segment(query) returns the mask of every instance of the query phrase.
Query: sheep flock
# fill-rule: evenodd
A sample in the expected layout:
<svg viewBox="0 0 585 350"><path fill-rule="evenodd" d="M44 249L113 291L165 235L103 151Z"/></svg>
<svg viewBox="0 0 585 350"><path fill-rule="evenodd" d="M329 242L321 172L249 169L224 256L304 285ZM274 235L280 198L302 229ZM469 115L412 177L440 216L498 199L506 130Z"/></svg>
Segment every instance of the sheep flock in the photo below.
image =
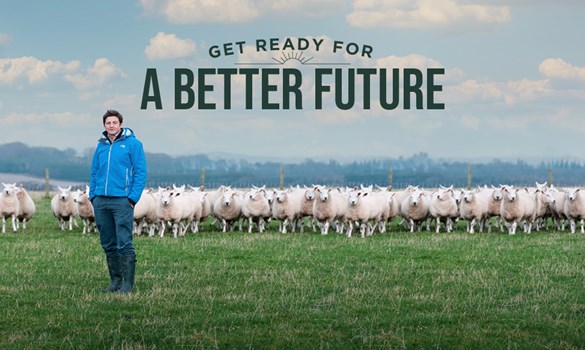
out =
<svg viewBox="0 0 585 350"><path fill-rule="evenodd" d="M451 186L430 190L412 186L396 191L381 186L335 187L317 185L292 187L285 189L268 189L264 186L242 190L224 186L211 190L185 185L145 189L134 211L134 235L163 236L169 232L175 237L185 236L188 232L197 233L203 230L202 223L209 219L212 223L211 230L223 232L235 231L264 232L271 221L278 222L278 231L284 234L291 232L316 232L324 235L333 232L351 237L354 233L364 237L390 231L392 222L396 222L400 231L413 232L427 231L451 233L461 221L467 233L486 232L500 232L512 235L518 231L528 234L535 230L569 231L585 233L585 192L578 188L559 188L538 182L532 187L516 187L508 185L486 186L469 189L455 189ZM60 187L51 201L51 209L61 230L73 231L79 217L83 224L82 234L97 232L91 203L87 197L89 188L75 190ZM23 230L36 211L34 203L23 187L15 184L3 184L4 188L0 196L0 213L2 217L2 233L6 232L7 220L11 220L12 229L15 233L22 222Z"/></svg>

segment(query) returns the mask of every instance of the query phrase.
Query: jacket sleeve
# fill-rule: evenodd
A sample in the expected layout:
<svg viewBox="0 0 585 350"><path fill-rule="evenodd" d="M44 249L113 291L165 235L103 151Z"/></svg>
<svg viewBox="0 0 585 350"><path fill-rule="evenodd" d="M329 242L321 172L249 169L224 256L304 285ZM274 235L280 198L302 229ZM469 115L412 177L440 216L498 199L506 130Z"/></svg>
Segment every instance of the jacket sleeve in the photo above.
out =
<svg viewBox="0 0 585 350"><path fill-rule="evenodd" d="M142 143L136 139L136 141L132 150L131 159L132 160L133 176L132 187L129 192L128 198L136 204L139 200L145 187L147 174L147 165Z"/></svg>
<svg viewBox="0 0 585 350"><path fill-rule="evenodd" d="M94 197L96 196L95 191L96 193L97 176L98 166L99 168L98 160L98 156L97 146L94 152L93 158L91 166L90 179L89 188L90 188L88 196L89 196L90 201L93 201Z"/></svg>

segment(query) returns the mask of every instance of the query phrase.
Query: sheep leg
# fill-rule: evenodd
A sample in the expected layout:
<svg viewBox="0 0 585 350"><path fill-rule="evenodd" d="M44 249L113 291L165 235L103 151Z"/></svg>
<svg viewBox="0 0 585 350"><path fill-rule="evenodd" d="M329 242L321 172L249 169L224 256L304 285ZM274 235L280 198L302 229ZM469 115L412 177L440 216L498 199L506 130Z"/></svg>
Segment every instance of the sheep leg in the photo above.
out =
<svg viewBox="0 0 585 350"><path fill-rule="evenodd" d="M321 234L325 235L328 234L329 225L330 225L329 221L327 219L323 224L322 228L321 229Z"/></svg>
<svg viewBox="0 0 585 350"><path fill-rule="evenodd" d="M532 233L531 232L532 227L533 223L531 222L525 222L524 232L528 234Z"/></svg>
<svg viewBox="0 0 585 350"><path fill-rule="evenodd" d="M585 223L584 224L584 219L581 219L580 222L581 228L581 232L582 234L585 233L584 225Z"/></svg>
<svg viewBox="0 0 585 350"><path fill-rule="evenodd" d="M261 217L257 217L257 228L259 233L262 233L264 230L263 224L264 226L263 218Z"/></svg>
<svg viewBox="0 0 585 350"><path fill-rule="evenodd" d="M366 229L366 225L365 223L361 223L360 226L360 234L362 238L365 238Z"/></svg>
<svg viewBox="0 0 585 350"><path fill-rule="evenodd" d="M517 221L514 220L511 224L510 226L509 233L509 234L514 235L516 233Z"/></svg>
<svg viewBox="0 0 585 350"><path fill-rule="evenodd" d="M368 237L373 236L375 229L378 225L378 222L375 221L374 223L367 223L367 231L366 233Z"/></svg>
<svg viewBox="0 0 585 350"><path fill-rule="evenodd" d="M436 217L436 233L439 233L440 231L440 225L441 225L440 221L440 217Z"/></svg>
<svg viewBox="0 0 585 350"><path fill-rule="evenodd" d="M17 228L16 221L17 223L16 215L12 215L11 220L12 222L13 232L17 232Z"/></svg>
<svg viewBox="0 0 585 350"><path fill-rule="evenodd" d="M289 222L288 218L285 218L284 222L282 222L282 228L281 233L285 234L287 233L286 229Z"/></svg>
<svg viewBox="0 0 585 350"><path fill-rule="evenodd" d="M2 232L3 234L6 233L6 219L3 215L2 220Z"/></svg>

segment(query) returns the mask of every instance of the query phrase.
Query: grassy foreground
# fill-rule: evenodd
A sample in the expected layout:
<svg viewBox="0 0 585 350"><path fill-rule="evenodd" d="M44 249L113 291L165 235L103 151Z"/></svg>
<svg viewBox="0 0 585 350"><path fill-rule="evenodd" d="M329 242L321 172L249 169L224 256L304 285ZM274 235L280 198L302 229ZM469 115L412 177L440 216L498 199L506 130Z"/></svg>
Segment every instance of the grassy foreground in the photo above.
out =
<svg viewBox="0 0 585 350"><path fill-rule="evenodd" d="M215 349L395 349L437 348L480 349L585 349L585 235L565 233L534 233L530 235L482 234L447 234L394 232L365 239L308 233L283 235L273 231L261 234L233 233L223 234L206 227L204 233L175 239L139 237L134 240L138 256L136 288L131 296L103 295L93 291L108 284L105 260L96 234L82 236L81 231L61 232L49 212L47 200L43 200L35 217L25 232L0 235L0 349Z"/></svg>

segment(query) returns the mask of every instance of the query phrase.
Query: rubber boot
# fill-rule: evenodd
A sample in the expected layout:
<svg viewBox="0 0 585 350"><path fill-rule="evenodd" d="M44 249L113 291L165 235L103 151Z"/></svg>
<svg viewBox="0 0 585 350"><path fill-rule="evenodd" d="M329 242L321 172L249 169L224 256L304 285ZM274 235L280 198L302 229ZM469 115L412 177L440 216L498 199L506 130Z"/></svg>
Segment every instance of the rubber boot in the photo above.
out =
<svg viewBox="0 0 585 350"><path fill-rule="evenodd" d="M100 292L105 293L117 292L121 288L123 275L122 274L122 269L120 256L107 256L106 258L110 277L111 279L110 285L106 288L98 291Z"/></svg>
<svg viewBox="0 0 585 350"><path fill-rule="evenodd" d="M122 294L128 294L132 291L134 284L135 271L136 261L136 254L128 254L120 256L121 264L122 268L121 268L123 279L121 287L118 291Z"/></svg>

